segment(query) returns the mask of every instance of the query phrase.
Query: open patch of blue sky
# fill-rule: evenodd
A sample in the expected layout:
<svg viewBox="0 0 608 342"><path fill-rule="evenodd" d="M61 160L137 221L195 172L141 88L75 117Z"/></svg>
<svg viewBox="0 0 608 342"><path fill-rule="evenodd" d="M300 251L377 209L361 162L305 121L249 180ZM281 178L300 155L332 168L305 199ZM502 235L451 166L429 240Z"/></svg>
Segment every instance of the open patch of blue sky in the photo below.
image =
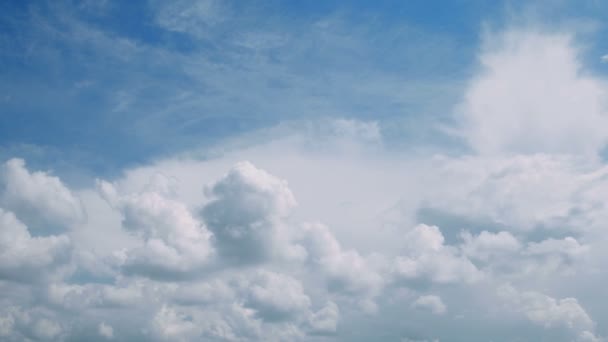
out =
<svg viewBox="0 0 608 342"><path fill-rule="evenodd" d="M31 147L60 150L66 158L79 158L92 168L110 170L188 148L214 144L225 138L285 121L329 117L354 118L381 121L395 141L440 140L428 123L448 116L476 62L474 57L479 45L479 34L484 22L504 21L508 4L462 1L443 3L383 1L375 2L310 2L296 3L283 1L231 2L93 1L8 1L3 3L0 32L3 48L0 57L2 122L0 129L1 144L5 150L27 152ZM412 119L422 126L408 130Z"/></svg>
<svg viewBox="0 0 608 342"><path fill-rule="evenodd" d="M595 38L603 33L598 16L604 6L599 3L581 5L516 2L453 1L445 3L420 1L291 2L287 1L225 2L101 1L7 1L2 4L0 69L2 73L0 107L2 112L1 143L5 150L27 152L30 147L59 150L67 157L79 158L92 168L111 170L184 149L214 144L225 138L285 121L329 117L353 118L379 121L394 143L408 144L422 140L428 143L454 143L431 128L435 123L449 118L452 106L461 98L465 83L475 69L481 33L486 25L491 29L503 25L523 11L522 20L544 20L542 24L554 28L560 24L594 27L592 34Z"/></svg>

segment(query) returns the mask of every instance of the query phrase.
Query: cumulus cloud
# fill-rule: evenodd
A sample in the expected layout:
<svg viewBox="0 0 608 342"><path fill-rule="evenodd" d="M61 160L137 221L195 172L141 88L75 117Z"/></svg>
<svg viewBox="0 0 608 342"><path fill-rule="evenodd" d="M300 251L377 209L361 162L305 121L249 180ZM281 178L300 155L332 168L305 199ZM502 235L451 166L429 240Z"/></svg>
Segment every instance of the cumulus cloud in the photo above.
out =
<svg viewBox="0 0 608 342"><path fill-rule="evenodd" d="M210 242L211 235L200 221L192 215L189 209L182 203L168 197L161 192L146 190L142 192L130 194L120 194L113 184L103 181L98 181L99 190L108 203L120 211L123 217L123 226L126 230L135 234L142 239L141 245L126 251L123 258L123 267L125 271L157 278L166 278L186 276L191 276L202 269L207 263L213 252Z"/></svg>
<svg viewBox="0 0 608 342"><path fill-rule="evenodd" d="M339 317L339 310L337 305L331 301L314 311L315 306L300 280L292 275L261 269L240 270L242 271L224 273L211 280L193 284L180 284L178 288L167 289L168 293L167 298L171 298L174 305L161 308L157 313L152 324L161 336L190 340L203 337L211 339L244 340L300 339L308 335L325 335L335 333Z"/></svg>
<svg viewBox="0 0 608 342"><path fill-rule="evenodd" d="M31 233L35 235L46 235L63 232L72 225L83 222L85 216L85 212L79 199L63 184L59 178L42 171L30 172L26 167L25 161L21 159L11 159L2 165L0 172L0 205L13 212L30 227Z"/></svg>
<svg viewBox="0 0 608 342"><path fill-rule="evenodd" d="M267 321L272 321L290 319L306 313L311 304L310 298L304 293L304 289L299 281L289 276L266 271L260 271L253 277L248 282L245 298L245 306L256 310L257 315Z"/></svg>
<svg viewBox="0 0 608 342"><path fill-rule="evenodd" d="M37 309L27 310L21 307L14 306L5 307L0 310L0 337L8 341L23 341L27 340L48 341L64 340L64 328L50 315L43 310Z"/></svg>
<svg viewBox="0 0 608 342"><path fill-rule="evenodd" d="M218 303L211 307L204 308L172 306L165 305L161 307L154 317L151 323L151 331L158 339L167 340L189 341L202 339L207 340L299 340L303 338L304 334L299 328L297 324L290 321L283 321L266 324L261 318L257 317L256 311L233 302L229 303Z"/></svg>
<svg viewBox="0 0 608 342"><path fill-rule="evenodd" d="M344 250L326 225L318 224L305 224L302 242L308 252L308 261L312 266L321 270L327 279L327 284L329 289L339 294L343 293L356 296L365 310L375 311L375 304L371 301L381 291L384 284L383 278L368 259L362 256L355 250Z"/></svg>
<svg viewBox="0 0 608 342"><path fill-rule="evenodd" d="M579 303L576 298L570 298L556 299L541 293L532 291L520 292L510 285L504 285L498 289L499 296L506 301L508 306L514 310L523 314L531 321L547 328L558 326L563 326L573 331L582 338L588 338L594 334L590 334L595 330L595 323Z"/></svg>
<svg viewBox="0 0 608 342"><path fill-rule="evenodd" d="M154 318L153 327L161 337L170 340L174 340L185 341L194 339L201 334L200 328L185 314L174 309L174 308L163 306L157 313Z"/></svg>
<svg viewBox="0 0 608 342"><path fill-rule="evenodd" d="M59 266L68 262L71 255L71 245L70 240L66 235L41 237L32 237L29 232L27 227L15 217L15 215L0 208L0 279L12 281L34 281L52 273Z"/></svg>
<svg viewBox="0 0 608 342"><path fill-rule="evenodd" d="M507 157L485 157L475 156L459 158L439 158L433 162L438 169L436 182L443 185L440 191L431 190L427 193L429 206L451 213L474 219L489 221L506 229L518 231L546 230L577 231L598 229L606 215L606 211L601 203L602 199L601 193L607 189L606 174L608 169L595 161L571 156L542 155L538 154ZM447 177L451 177L449 182L441 181Z"/></svg>
<svg viewBox="0 0 608 342"><path fill-rule="evenodd" d="M538 242L532 241L523 243L509 232L503 231L495 233L483 231L477 235L473 235L469 232L463 231L460 235L462 242L459 247L466 256L478 264L483 266L483 271L494 271L496 276L507 277L534 274L538 277L558 273L566 273L571 272L587 260L590 250L588 245L580 244L574 237L566 237L562 239L549 238Z"/></svg>
<svg viewBox="0 0 608 342"><path fill-rule="evenodd" d="M590 255L590 246L582 244L572 237L567 237L562 239L557 239L551 238L538 242L530 242L522 253L522 257L528 259L526 265L522 267L528 272L536 272L537 276L556 272L561 273L571 273L581 269L585 262L587 262Z"/></svg>
<svg viewBox="0 0 608 342"><path fill-rule="evenodd" d="M208 192L213 198L202 210L203 217L213 235L213 241L223 259L227 261L242 264L259 263L275 257L294 258L301 258L303 251L290 244L290 231L284 219L289 215L290 211L296 204L295 198L286 182L258 168L248 162L239 162L223 178L208 187Z"/></svg>
<svg viewBox="0 0 608 342"><path fill-rule="evenodd" d="M427 310L437 315L441 315L447 313L447 308L439 296L433 295L426 295L418 297L412 304L412 307L418 309L423 310Z"/></svg>
<svg viewBox="0 0 608 342"><path fill-rule="evenodd" d="M45 318L40 318L42 319L37 320L33 327L33 334L37 337L43 340L55 340L62 331L62 330L59 324L55 322Z"/></svg>
<svg viewBox="0 0 608 342"><path fill-rule="evenodd" d="M462 133L473 149L484 154L501 153L551 153L596 154L606 143L608 136L606 105L606 83L585 71L581 62L581 54L570 34L549 34L532 30L513 29L495 34L488 34L479 58L482 70L471 82L466 92L460 110L462 121Z"/></svg>
<svg viewBox="0 0 608 342"><path fill-rule="evenodd" d="M420 280L441 283L472 283L478 281L483 275L472 262L455 247L444 244L444 237L438 227L420 224L407 233L404 239L404 254L396 258L392 268L392 272L397 281L416 282Z"/></svg>
<svg viewBox="0 0 608 342"><path fill-rule="evenodd" d="M114 337L114 331L112 327L104 322L101 322L98 326L98 331L99 335L107 339L113 339Z"/></svg>
<svg viewBox="0 0 608 342"><path fill-rule="evenodd" d="M336 332L339 319L340 315L339 307L333 302L328 302L327 305L322 308L310 316L309 321L310 330L312 334L332 334Z"/></svg>
<svg viewBox="0 0 608 342"><path fill-rule="evenodd" d="M462 232L461 236L463 240L462 249L464 254L471 258L487 261L495 257L503 257L506 255L517 253L522 247L518 239L514 237L511 233L504 231L493 233L486 231L482 231L479 235L475 236L468 232Z"/></svg>

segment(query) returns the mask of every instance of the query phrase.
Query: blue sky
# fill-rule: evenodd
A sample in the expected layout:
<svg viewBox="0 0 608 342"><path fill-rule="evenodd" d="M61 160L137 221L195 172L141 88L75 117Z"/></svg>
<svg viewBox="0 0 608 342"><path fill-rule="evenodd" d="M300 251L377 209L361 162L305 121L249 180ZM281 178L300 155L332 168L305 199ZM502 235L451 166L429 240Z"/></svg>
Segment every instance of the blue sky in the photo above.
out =
<svg viewBox="0 0 608 342"><path fill-rule="evenodd" d="M608 336L608 310L604 304L608 237L608 157L608 4L601 1L224 1L214 0L68 1L6 1L0 7L0 341L430 341L605 341Z"/></svg>
<svg viewBox="0 0 608 342"><path fill-rule="evenodd" d="M7 152L29 153L39 148L52 151L53 159L76 158L86 168L111 172L121 167L196 146L207 146L234 135L274 125L282 121L326 117L374 119L393 127L395 121L401 124L395 140L432 139L419 132L407 131L407 119L442 120L461 94L463 85L475 69L481 31L484 26L501 27L515 12L528 11L533 16L553 18L546 25L573 19L563 13L580 12L586 15L582 20L598 20L601 4L526 7L520 3L491 3L480 1L458 1L443 3L385 1L373 2L308 2L299 4L277 1L243 3L223 2L202 14L188 8L189 4L178 2L171 6L162 2L37 2L9 1L3 3L1 32L4 49L1 57L3 98L2 104L1 144ZM591 34L598 38L604 32L599 29ZM556 19L552 13L562 9Z"/></svg>

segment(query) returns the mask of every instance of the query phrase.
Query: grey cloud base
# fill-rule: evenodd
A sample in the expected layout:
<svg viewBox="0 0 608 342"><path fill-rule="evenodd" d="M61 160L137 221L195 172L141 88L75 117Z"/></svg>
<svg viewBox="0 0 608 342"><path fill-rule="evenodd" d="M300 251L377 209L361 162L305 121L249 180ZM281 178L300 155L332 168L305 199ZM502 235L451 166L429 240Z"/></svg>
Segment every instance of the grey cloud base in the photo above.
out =
<svg viewBox="0 0 608 342"><path fill-rule="evenodd" d="M37 236L9 209L0 210L0 289L10 296L1 296L0 335L5 340L133 340L172 341L215 340L219 341L290 340L366 340L376 335L375 321L390 325L384 339L446 338L425 327L431 321L449 328L449 321L485 320L496 315L536 334L560 337L556 340L599 341L596 322L580 301L570 296L555 297L529 288L533 282L585 276L593 246L570 236L533 241L526 237L529 230L462 232L457 241L447 242L440 228L422 223L394 230L392 238L399 241L396 251L378 249L368 254L344 244L328 225L296 220L297 201L287 182L247 162L239 162L221 177L201 187L199 205L188 204L177 176L164 176L162 167L140 184L130 183L128 178L112 183L99 180L95 192L118 220L112 248L83 250L79 242L78 226ZM49 183L26 180L48 189L60 189L59 198L86 198L83 193L72 192L58 179ZM463 160L443 160L444 167L459 167ZM460 191L461 182L444 192ZM445 329L466 337L466 331ZM396 317L411 321L403 326ZM507 335L500 342L516 336ZM443 169L435 168L439 177Z"/></svg>

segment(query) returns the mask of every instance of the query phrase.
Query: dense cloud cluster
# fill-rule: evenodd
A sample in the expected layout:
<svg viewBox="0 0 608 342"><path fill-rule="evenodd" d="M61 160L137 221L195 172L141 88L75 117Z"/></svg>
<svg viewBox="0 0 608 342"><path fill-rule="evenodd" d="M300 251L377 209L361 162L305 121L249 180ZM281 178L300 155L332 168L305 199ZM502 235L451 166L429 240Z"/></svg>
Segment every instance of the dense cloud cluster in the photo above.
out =
<svg viewBox="0 0 608 342"><path fill-rule="evenodd" d="M394 234L398 248L384 251L380 246L369 254L343 244L329 226L316 222L297 221L292 214L298 204L287 182L247 162L238 162L219 178L201 187L199 204L188 204L180 199L179 183L157 172L147 181L129 185L127 179L111 183L98 179L95 193L117 218L120 234L116 236L116 246L107 251L86 251L69 232L84 215L82 207L73 211L74 220L64 220L64 229L39 234L31 231L9 207L0 211L0 273L2 290L13 295L2 298L3 306L0 322L0 333L9 340L137 339L142 340L328 340L345 338L344 329L355 329L347 319L374 321L388 314L393 304L402 307L406 315L445 318L453 314L474 320L476 315L462 314L477 304L455 301L450 291L465 293L482 289L505 318L517 316L547 331L564 331L575 340L598 341L595 321L575 297L557 299L541 292L517 289L513 284L530 287L530 280L543 281L592 271L591 245L578 230L588 231L591 227L573 227L572 235L535 238L536 226L509 228L496 218L485 230L464 229L447 237L437 225L421 223L411 227L399 227ZM45 173L28 171L21 160L10 160L4 166L8 169L17 165L22 175L38 175L38 186L52 185L57 201L49 196L48 203L80 203L79 195L69 190L60 180ZM446 184L444 201L436 201L438 210L454 209L453 214L464 215L457 204L446 206L452 191L462 191L463 182L453 186ZM463 160L446 159L436 172L439 177L446 168L461 168ZM430 191L418 204L423 210L435 194ZM479 211L477 216L470 212L467 217L485 219L487 211ZM524 221L546 220L543 216L524 217ZM467 188L468 194L474 194L480 185ZM576 190L578 194L587 190L583 183ZM485 188L495 180L490 178L482 182ZM489 209L502 203L484 203ZM521 159L513 159L512 165L518 166ZM479 162L472 159L470 171ZM5 190L4 197L9 197L12 192Z"/></svg>

